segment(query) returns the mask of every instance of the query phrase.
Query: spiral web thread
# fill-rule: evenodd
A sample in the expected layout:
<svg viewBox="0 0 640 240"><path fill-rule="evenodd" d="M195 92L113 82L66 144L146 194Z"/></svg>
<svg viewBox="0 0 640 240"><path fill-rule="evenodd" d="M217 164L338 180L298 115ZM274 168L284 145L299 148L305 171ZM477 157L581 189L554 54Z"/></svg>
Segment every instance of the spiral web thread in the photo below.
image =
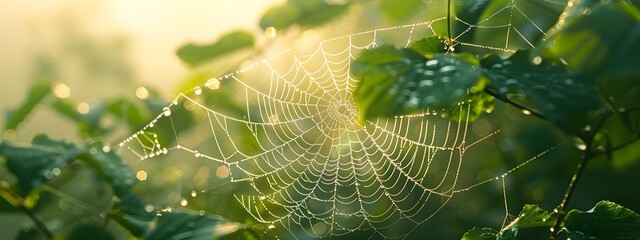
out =
<svg viewBox="0 0 640 240"><path fill-rule="evenodd" d="M181 152L227 169L230 183L244 186L247 190L234 196L238 202L258 221L269 225L269 229L281 227L297 238L302 231L312 237L342 236L355 231L367 230L382 237L401 238L434 216L456 194L492 181L504 180L507 175L552 150L547 150L499 176L465 187L457 184L466 150L496 134L499 130L472 142L467 142L469 127L467 119L452 121L442 118L440 112L431 110L418 114L358 123L359 110L351 95L359 82L350 75L350 63L365 49L373 48L385 41L402 42L404 46L410 45L417 36L435 35L437 25L444 23L445 17L430 21L357 33L320 42L316 50L308 55L295 55L291 49L226 75L212 79L190 91L179 94L173 103L142 129L112 148L137 163L174 152ZM488 17L472 24L456 18L458 22L469 26L456 40L471 30L500 29L506 32L505 42L492 46L456 41L458 45L510 53L510 40L533 44L510 22L515 16L520 18L546 36L540 27L521 11L516 1L511 1ZM185 138L174 124L174 118L186 110L205 119L200 123L208 133L204 140L193 141ZM509 13L509 22L502 24L492 22L493 17ZM158 127L172 127L173 136L159 136ZM74 199L54 189L46 190L63 198ZM461 115L469 110L468 105L459 105ZM167 144L162 137L175 139L175 143ZM504 191L505 209L508 213L506 195Z"/></svg>

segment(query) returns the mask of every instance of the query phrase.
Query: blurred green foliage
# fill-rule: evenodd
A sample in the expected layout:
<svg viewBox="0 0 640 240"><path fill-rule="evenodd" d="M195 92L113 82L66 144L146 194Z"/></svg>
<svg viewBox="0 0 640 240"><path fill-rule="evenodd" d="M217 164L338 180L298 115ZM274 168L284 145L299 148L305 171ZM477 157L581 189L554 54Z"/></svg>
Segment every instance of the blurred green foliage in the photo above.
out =
<svg viewBox="0 0 640 240"><path fill-rule="evenodd" d="M565 152L550 155L557 160L525 174L513 184L527 192L513 195L519 202L538 201L540 205L526 205L520 213L500 230L489 228L472 228L462 239L513 239L531 236L548 236L548 228L554 226L559 214L543 210L560 201L550 195L559 196L561 190L548 190L542 199L531 199L531 189L557 188L557 173L573 168L574 164L565 158L587 154L594 177L585 179L583 184L602 192L592 197L617 198L637 208L637 193L628 189L606 189L610 185L621 184L634 176L633 170L618 172L607 164L637 168L640 151L638 144L640 117L639 51L640 12L635 1L582 1L571 8L565 8L564 1L522 1L519 9L527 16L537 14L534 20L517 17L512 22L514 29L530 29L531 21L551 35L545 36L538 31L509 32L518 40L506 43L504 35L469 27L466 23L475 23L499 12L488 24L498 25L510 15L498 9L512 1L454 1L457 20L453 22L453 36L469 31L455 40L498 48L521 49L510 56L491 54L492 50L472 48L460 45L446 53L447 38L441 37L421 38L406 49L387 45L366 51L353 62L353 76L362 81L354 94L359 103L363 120L422 112L428 110L441 112L456 120L477 120L482 113L514 106L551 123L564 132L535 125L522 125L523 130L497 141L505 152L487 157L486 168L502 168L503 162L516 164L513 159L536 154L549 147L540 142L553 142L565 134L577 138L576 143L587 153ZM117 126L124 125L133 133L142 127L169 103L149 87L150 96L141 101L124 98L107 99L94 105L88 113L79 114L72 99L52 99L51 81L33 84L24 103L6 114L5 131L18 129L38 105L50 106L52 110L71 121L85 141L79 145L38 135L27 145L6 141L0 142L0 163L7 168L2 170L0 213L23 211L37 223L51 204L43 188L79 178L59 171L70 170L81 173L86 170L114 196L105 216L127 230L123 235L156 239L183 237L206 239L227 236L233 238L259 238L258 232L268 232L268 227L253 223L250 217L237 212L241 207L233 206L223 215L231 220L201 212L174 210L149 202L156 196L165 193L136 189L137 180L130 166L95 140L117 131ZM609 201L601 201L589 211L570 210L562 220L560 233L572 239L591 239L640 238L640 217L631 210ZM360 2L331 3L324 1L289 0L266 11L258 24L263 31L272 26L279 31L294 26L312 28L335 21ZM207 45L186 44L177 51L178 57L190 66L195 67L239 51L254 48L257 37L246 31L234 31ZM420 11L422 0L399 1L383 0L376 5L383 16L394 21L406 20ZM100 238L114 239L112 231L95 222L75 226L69 232L53 231L70 239ZM177 131L189 130L197 116L183 114L175 118ZM468 208L483 206L501 209L502 199L484 200ZM17 237L23 239L37 238L39 234L31 226ZM194 210L213 199L202 195L190 204ZM242 107L223 101L219 107L228 111L243 111ZM503 114L488 120L498 125L511 120ZM471 104L471 116L461 116L461 104ZM577 207L599 199L577 199ZM83 53L82 43L74 43L71 48ZM158 126L157 131L174 131L172 127ZM105 125L106 118L116 118L117 122ZM165 146L176 139L159 139ZM232 92L221 92L219 96L231 98ZM53 71L49 65L41 67L49 74ZM96 197L109 200L112 195L105 194ZM461 228L478 223L468 220ZM564 9L564 22L557 22ZM479 222L492 222L488 215ZM50 226L36 226L45 232ZM433 232L434 239L443 236Z"/></svg>

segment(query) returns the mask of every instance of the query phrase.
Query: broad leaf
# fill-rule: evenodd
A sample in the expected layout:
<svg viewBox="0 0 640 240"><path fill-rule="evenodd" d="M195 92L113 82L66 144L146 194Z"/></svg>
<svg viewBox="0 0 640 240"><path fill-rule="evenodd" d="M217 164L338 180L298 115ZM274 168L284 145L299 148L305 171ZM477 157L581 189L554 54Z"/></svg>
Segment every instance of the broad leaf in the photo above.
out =
<svg viewBox="0 0 640 240"><path fill-rule="evenodd" d="M640 50L637 46L640 41L640 10L635 6L622 1L584 1L581 5L571 8L565 24L541 48L542 53L560 57L567 61L570 67L593 77L600 93L622 120L625 125L634 132L639 131L637 122L632 121L638 118L638 113L631 111L640 109L640 81L636 81L640 78ZM588 15L583 14L585 9L589 11ZM614 28L610 23L614 23Z"/></svg>
<svg viewBox="0 0 640 240"><path fill-rule="evenodd" d="M113 219L126 229L133 235L138 237L142 236L155 216L155 212L147 212L145 209L145 204L133 193L130 192L120 197L108 214L109 217Z"/></svg>
<svg viewBox="0 0 640 240"><path fill-rule="evenodd" d="M259 24L262 29L266 29L272 27L279 30L290 26L296 22L300 17L300 11L296 7L289 5L283 5L279 6L275 6L270 8L264 13L259 22Z"/></svg>
<svg viewBox="0 0 640 240"><path fill-rule="evenodd" d="M29 91L25 102L20 106L16 109L7 112L5 127L5 131L10 129L14 130L22 123L38 104L40 104L47 96L51 94L51 83L47 82L41 82L33 85Z"/></svg>
<svg viewBox="0 0 640 240"><path fill-rule="evenodd" d="M519 231L519 230L528 228L539 227L549 227L553 226L555 222L555 218L552 218L552 214L542 209L535 205L525 205L522 210L519 214L517 218L515 219L508 225L500 231L500 236L504 238L501 239L515 239Z"/></svg>
<svg viewBox="0 0 640 240"><path fill-rule="evenodd" d="M151 118L150 114L144 114L149 113L142 109L132 102L126 99L118 99L109 103L107 108L109 112L121 119L128 124L130 130L134 131L138 129L146 123L149 118Z"/></svg>
<svg viewBox="0 0 640 240"><path fill-rule="evenodd" d="M134 173L128 165L124 163L122 159L113 152L106 152L102 151L102 147L98 142L92 146L88 146L83 154L78 156L80 160L86 163L102 177L110 183L116 196L122 196L129 192L129 191L137 182L137 180Z"/></svg>
<svg viewBox="0 0 640 240"><path fill-rule="evenodd" d="M33 140L31 146L22 146L7 142L0 142L0 155L6 158L9 171L17 177L20 196L26 196L34 189L45 183L55 176L54 169L60 169L74 160L79 155L81 150L68 142L51 140L46 135L38 135Z"/></svg>
<svg viewBox="0 0 640 240"><path fill-rule="evenodd" d="M595 207L587 211L571 210L564 221L563 232L572 239L640 239L640 215L624 207L609 201L601 201L595 205Z"/></svg>
<svg viewBox="0 0 640 240"><path fill-rule="evenodd" d="M165 239L177 239L208 240L216 237L220 237L234 232L243 227L242 224L234 222L215 216L206 215L202 216L196 213L186 212L163 212L156 218L155 218L148 229L144 234L144 238L148 240Z"/></svg>
<svg viewBox="0 0 640 240"><path fill-rule="evenodd" d="M416 51L409 49L397 49L392 46L382 46L376 49L365 51L352 63L352 73L354 77L360 80L359 86L354 92L354 97L359 104L362 120L368 119L417 113L428 110L445 110L452 107L456 107L460 100L464 98L469 90L473 92L481 91L484 86L482 75L479 67L472 62L476 59L467 55L438 54L431 58L426 58Z"/></svg>
<svg viewBox="0 0 640 240"><path fill-rule="evenodd" d="M441 53L446 53L446 48L442 38L438 36L428 36L430 37L425 37L413 42L410 47L410 48L427 57L431 57L436 54Z"/></svg>
<svg viewBox="0 0 640 240"><path fill-rule="evenodd" d="M254 45L254 38L251 33L244 31L234 31L221 36L215 43L202 45L198 45L190 43L180 48L176 53L179 58L186 63L192 66L196 66L201 64L218 58L241 49L250 48Z"/></svg>
<svg viewBox="0 0 640 240"><path fill-rule="evenodd" d="M279 30L295 24L308 27L318 26L328 22L343 14L350 6L348 3L344 4L330 4L323 0L289 0L283 5L276 6L269 9L264 13L260 20L259 24L262 29L273 27Z"/></svg>
<svg viewBox="0 0 640 240"><path fill-rule="evenodd" d="M464 234L462 238L464 240L482 240L486 239L497 240L495 239L504 240L515 240L520 230L528 228L543 227L549 227L554 226L555 220L552 216L552 214L542 209L535 205L525 205L516 219L515 219L508 225L499 231L492 228L474 228Z"/></svg>
<svg viewBox="0 0 640 240"><path fill-rule="evenodd" d="M547 60L539 57L531 56L530 51L519 51L505 59L495 55L491 55L481 60L481 64L484 69L486 75L490 80L489 91L503 99L507 99L539 112L554 124L571 133L577 133L587 125L590 118L590 114L602 105L602 101L598 96L594 84L586 77L568 70L558 61Z"/></svg>

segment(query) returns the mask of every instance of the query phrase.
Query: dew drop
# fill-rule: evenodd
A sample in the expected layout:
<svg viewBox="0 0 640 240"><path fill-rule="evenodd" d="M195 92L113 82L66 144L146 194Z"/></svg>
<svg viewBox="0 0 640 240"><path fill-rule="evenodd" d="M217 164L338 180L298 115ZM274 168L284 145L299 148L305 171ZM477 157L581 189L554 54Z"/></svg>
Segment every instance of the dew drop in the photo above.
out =
<svg viewBox="0 0 640 240"><path fill-rule="evenodd" d="M532 60L534 65L538 65L541 64L542 60L543 59L539 56L537 56L532 59L534 60Z"/></svg>
<svg viewBox="0 0 640 240"><path fill-rule="evenodd" d="M523 108L522 113L526 115L531 115L532 114L531 111L527 110L528 109L524 109Z"/></svg>
<svg viewBox="0 0 640 240"><path fill-rule="evenodd" d="M54 176L57 176L61 174L61 170L58 168L53 168L51 171Z"/></svg>
<svg viewBox="0 0 640 240"><path fill-rule="evenodd" d="M149 213L153 211L155 210L153 209L155 209L153 205L149 204L147 204L144 209L145 209L145 211Z"/></svg>
<svg viewBox="0 0 640 240"><path fill-rule="evenodd" d="M171 111L170 108L166 107L164 108L163 109L163 115L165 116L169 116L171 115Z"/></svg>
<svg viewBox="0 0 640 240"><path fill-rule="evenodd" d="M201 155L197 150L194 154L194 155L196 158L201 156Z"/></svg>
<svg viewBox="0 0 640 240"><path fill-rule="evenodd" d="M423 80L419 82L419 86L422 87L429 86L429 87L434 85L434 81L433 80L425 79L427 80Z"/></svg>
<svg viewBox="0 0 640 240"><path fill-rule="evenodd" d="M425 63L426 66L429 67L433 67L437 65L438 64L438 60L437 60L433 59L435 60L430 60Z"/></svg>
<svg viewBox="0 0 640 240"><path fill-rule="evenodd" d="M260 201L261 200L265 200L267 198L264 196L259 196Z"/></svg>
<svg viewBox="0 0 640 240"><path fill-rule="evenodd" d="M191 197L196 197L197 195L196 191L191 191Z"/></svg>
<svg viewBox="0 0 640 240"><path fill-rule="evenodd" d="M180 205L184 207L188 205L188 201L187 200L183 198L183 199L180 200Z"/></svg>
<svg viewBox="0 0 640 240"><path fill-rule="evenodd" d="M277 37L277 29L273 27L268 27L265 31L265 36L269 38L273 38Z"/></svg>
<svg viewBox="0 0 640 240"><path fill-rule="evenodd" d="M202 94L202 90L201 87L196 87L194 88L194 92L197 96L198 95Z"/></svg>
<svg viewBox="0 0 640 240"><path fill-rule="evenodd" d="M445 75L448 75L456 71L456 67L454 66L446 66L442 67L439 71L441 71L439 72Z"/></svg>
<svg viewBox="0 0 640 240"><path fill-rule="evenodd" d="M209 79L205 85L205 86L211 90L215 90L219 88L220 86L220 81L218 79L214 78L210 79Z"/></svg>
<svg viewBox="0 0 640 240"><path fill-rule="evenodd" d="M583 151L586 150L587 147L586 144L582 143L577 143L576 146L576 148Z"/></svg>

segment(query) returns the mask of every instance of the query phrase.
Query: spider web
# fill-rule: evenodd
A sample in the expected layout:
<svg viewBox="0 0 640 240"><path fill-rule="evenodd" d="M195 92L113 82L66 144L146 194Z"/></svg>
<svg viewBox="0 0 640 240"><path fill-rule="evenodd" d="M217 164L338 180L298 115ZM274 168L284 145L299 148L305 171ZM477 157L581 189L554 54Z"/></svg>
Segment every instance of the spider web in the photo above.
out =
<svg viewBox="0 0 640 240"><path fill-rule="evenodd" d="M494 132L474 140L469 139L469 120L453 121L443 118L439 110L429 110L419 114L367 121L363 124L358 123L360 111L351 96L359 82L350 75L350 63L363 51L387 42L408 46L418 37L440 33L446 18L437 19L415 24L371 30L322 41L314 51L308 54L297 54L292 50L287 50L234 72L208 81L190 91L180 93L171 104L145 127L113 148L136 164L161 156L172 154L170 164L179 165L185 159L198 159L203 164L214 166L219 179L238 186L233 196L254 219L273 228L283 228L296 238L302 230L310 237L342 236L357 231L369 231L384 238L402 238L438 213L453 196L488 182L502 180L509 174L551 150L547 150L499 176L468 186L462 186L458 181L467 150L499 132ZM522 10L518 1L506 1L504 6L474 24L455 17L457 22L466 26L456 38L455 45L508 54L516 48L533 46L534 39L528 39L522 31L533 28L538 36L546 37L545 30ZM489 45L463 41L464 35L472 31L480 35L486 30L489 34L498 31L505 36L504 41ZM175 124L180 116L190 113L203 121L191 132L181 132ZM200 192L209 192L215 181L195 187ZM157 129L168 127L174 131L172 136L162 136ZM461 104L459 118L469 111L469 105ZM500 22L498 16L509 15L509 22ZM512 22L520 21L517 29Z"/></svg>

